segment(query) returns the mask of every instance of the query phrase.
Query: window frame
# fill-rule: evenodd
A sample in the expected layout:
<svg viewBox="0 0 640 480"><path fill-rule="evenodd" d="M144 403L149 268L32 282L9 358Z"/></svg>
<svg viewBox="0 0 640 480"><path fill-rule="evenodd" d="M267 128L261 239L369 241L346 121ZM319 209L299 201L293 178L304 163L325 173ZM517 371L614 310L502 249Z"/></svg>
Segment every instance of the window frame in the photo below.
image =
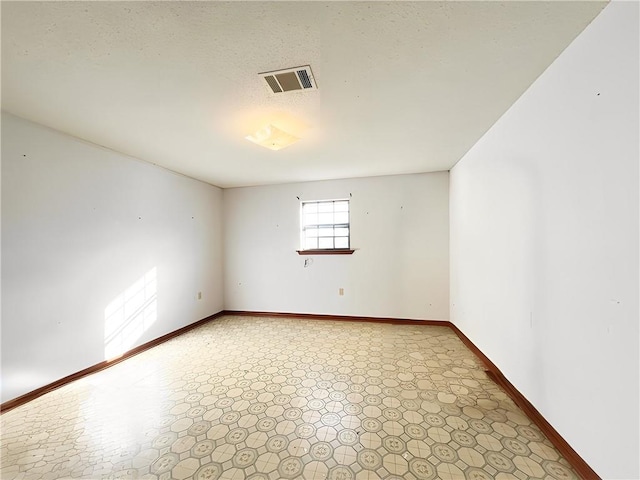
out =
<svg viewBox="0 0 640 480"><path fill-rule="evenodd" d="M299 255L330 255L351 254L355 251L351 247L351 206L349 198L340 198L335 199L300 201L300 240L301 248L297 251ZM307 225L305 223L305 205L312 204L316 204L319 211L321 204L334 204L331 213L335 215L335 202L346 202L347 206L347 223L336 223L334 218L332 223L314 223ZM319 229L324 228L329 228L333 229L333 234L331 237L325 236L323 237L319 236L316 238L332 238L334 247L328 248L319 248L311 249L305 248L307 237L304 232L309 228ZM346 228L348 232L347 237L347 247L335 247L335 242L336 238L346 238L343 236L335 236L335 228ZM317 212L319 214L324 212Z"/></svg>

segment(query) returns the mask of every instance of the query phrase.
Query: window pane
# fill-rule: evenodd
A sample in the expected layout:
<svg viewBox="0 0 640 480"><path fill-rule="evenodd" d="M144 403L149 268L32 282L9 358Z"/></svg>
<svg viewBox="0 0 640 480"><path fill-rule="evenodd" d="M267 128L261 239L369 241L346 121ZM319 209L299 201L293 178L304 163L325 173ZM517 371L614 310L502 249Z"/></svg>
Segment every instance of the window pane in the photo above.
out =
<svg viewBox="0 0 640 480"><path fill-rule="evenodd" d="M336 237L335 240L335 248L348 248L349 246L347 237Z"/></svg>
<svg viewBox="0 0 640 480"><path fill-rule="evenodd" d="M333 237L325 238L320 237L319 239L318 248L325 249L329 248L333 248Z"/></svg>
<svg viewBox="0 0 640 480"><path fill-rule="evenodd" d="M314 225L318 223L318 215L316 214L306 214L304 217L304 225Z"/></svg>
<svg viewBox="0 0 640 480"><path fill-rule="evenodd" d="M333 213L322 213L318 214L318 223L321 224L332 224L334 223L333 218Z"/></svg>
<svg viewBox="0 0 640 480"><path fill-rule="evenodd" d="M348 201L338 201L334 203L334 209L336 212L341 211L348 211Z"/></svg>
<svg viewBox="0 0 640 480"><path fill-rule="evenodd" d="M322 237L331 237L334 235L333 232L334 229L332 228L320 228L319 231L319 236Z"/></svg>
<svg viewBox="0 0 640 480"><path fill-rule="evenodd" d="M307 228L309 229L305 229L305 236L308 237L317 237L318 235L318 229L316 228Z"/></svg>
<svg viewBox="0 0 640 480"><path fill-rule="evenodd" d="M317 249L318 247L317 238L308 238L306 239L305 240L305 245L304 249Z"/></svg>
<svg viewBox="0 0 640 480"><path fill-rule="evenodd" d="M349 219L348 212L339 212L335 214L335 223L340 224L345 224L349 222Z"/></svg>
<svg viewBox="0 0 640 480"><path fill-rule="evenodd" d="M346 237L349 235L349 229L347 228L336 228L335 231L335 236Z"/></svg>
<svg viewBox="0 0 640 480"><path fill-rule="evenodd" d="M303 206L303 212L306 213L313 213L317 212L317 203L313 202L315 203L304 203Z"/></svg>
<svg viewBox="0 0 640 480"><path fill-rule="evenodd" d="M321 212L333 212L333 202L323 202L318 204L318 211Z"/></svg>

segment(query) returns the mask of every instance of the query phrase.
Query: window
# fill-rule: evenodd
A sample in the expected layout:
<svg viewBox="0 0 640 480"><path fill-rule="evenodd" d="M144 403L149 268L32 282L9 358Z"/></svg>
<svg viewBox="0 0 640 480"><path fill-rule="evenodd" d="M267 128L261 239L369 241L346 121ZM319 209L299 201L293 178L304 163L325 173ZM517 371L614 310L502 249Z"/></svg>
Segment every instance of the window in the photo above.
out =
<svg viewBox="0 0 640 480"><path fill-rule="evenodd" d="M329 253L354 253L350 248L349 200L332 200L326 201L301 202L301 248L298 252L302 254L309 251Z"/></svg>

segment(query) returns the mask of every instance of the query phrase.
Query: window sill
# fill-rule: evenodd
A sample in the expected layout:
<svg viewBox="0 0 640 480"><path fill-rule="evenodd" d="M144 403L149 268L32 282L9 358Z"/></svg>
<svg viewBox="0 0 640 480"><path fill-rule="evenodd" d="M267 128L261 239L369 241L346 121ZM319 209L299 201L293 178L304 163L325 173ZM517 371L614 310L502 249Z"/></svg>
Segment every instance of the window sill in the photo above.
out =
<svg viewBox="0 0 640 480"><path fill-rule="evenodd" d="M349 255L353 254L355 250L351 249L315 249L311 250L297 250L298 255Z"/></svg>

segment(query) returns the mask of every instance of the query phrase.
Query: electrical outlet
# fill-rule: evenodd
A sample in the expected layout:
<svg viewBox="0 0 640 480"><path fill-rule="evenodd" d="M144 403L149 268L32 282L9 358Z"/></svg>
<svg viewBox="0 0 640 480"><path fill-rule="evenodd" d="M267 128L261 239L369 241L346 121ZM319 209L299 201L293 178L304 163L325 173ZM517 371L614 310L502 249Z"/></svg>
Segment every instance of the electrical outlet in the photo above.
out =
<svg viewBox="0 0 640 480"><path fill-rule="evenodd" d="M344 288L339 288L339 295L342 296L344 295Z"/></svg>

